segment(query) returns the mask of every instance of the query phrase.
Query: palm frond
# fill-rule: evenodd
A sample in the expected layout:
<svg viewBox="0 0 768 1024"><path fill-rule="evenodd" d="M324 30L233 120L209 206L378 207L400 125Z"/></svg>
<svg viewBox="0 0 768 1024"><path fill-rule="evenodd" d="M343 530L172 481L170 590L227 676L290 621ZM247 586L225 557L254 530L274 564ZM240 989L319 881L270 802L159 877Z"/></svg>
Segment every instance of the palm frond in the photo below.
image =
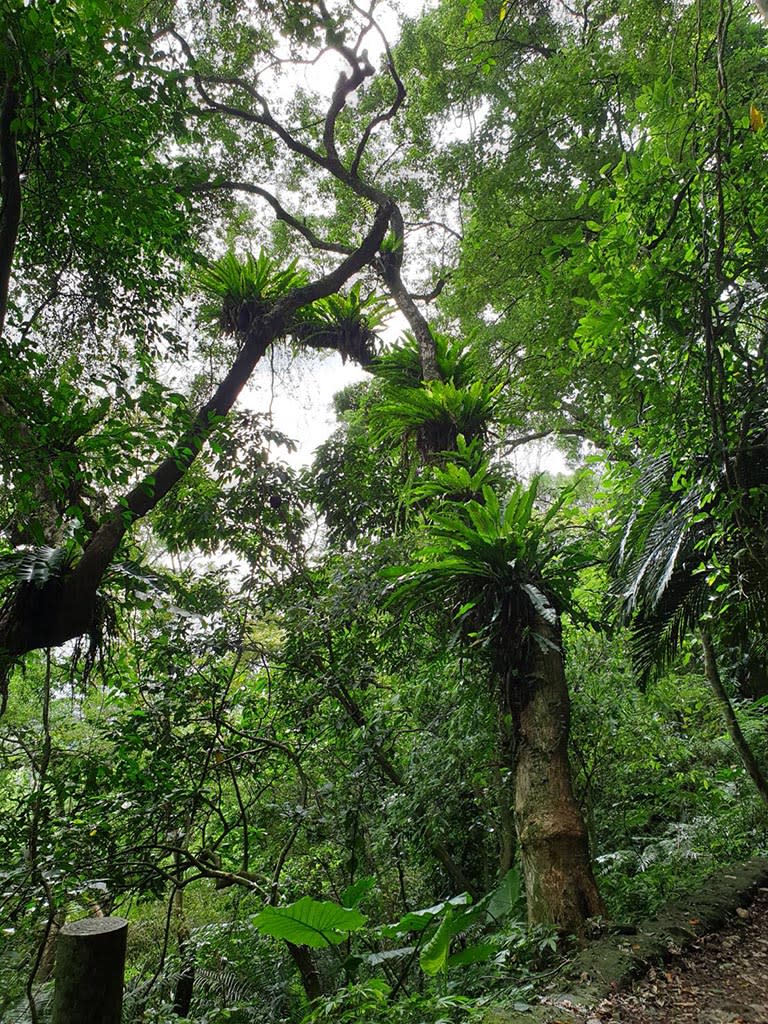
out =
<svg viewBox="0 0 768 1024"><path fill-rule="evenodd" d="M583 557L576 544L565 545L553 525L553 516L540 513L536 507L538 480L528 486L518 485L502 499L488 483L482 483L480 499L445 501L431 512L426 523L423 542L409 565L388 569L384 575L393 582L390 601L412 608L424 602L446 601L454 608L456 616L464 618L468 610L507 607L527 607L545 618L556 614L556 606L564 605ZM558 570L544 578L542 568L557 556L563 556Z"/></svg>
<svg viewBox="0 0 768 1024"><path fill-rule="evenodd" d="M650 462L636 482L636 505L623 530L610 560L614 579L610 589L610 598L620 623L630 626L633 657L641 680L667 666L709 606L711 594L702 565L702 548L706 546L714 525L706 512L711 492L704 484L680 492L672 489L672 467L668 458L663 457Z"/></svg>
<svg viewBox="0 0 768 1024"><path fill-rule="evenodd" d="M492 418L500 387L491 385L487 381L477 380L464 387L457 386L452 380L423 382L415 388L389 388L382 403L371 410L371 427L374 438L378 441L393 440L403 436L410 436L426 430L430 433L429 444L430 452L453 452L459 433L469 442L484 435Z"/></svg>
<svg viewBox="0 0 768 1024"><path fill-rule="evenodd" d="M412 333L406 332L397 344L380 355L371 366L373 373L392 388L417 388L422 378L421 361L419 344ZM474 381L487 376L487 369L478 365L477 358L468 345L439 332L433 332L437 367L442 380L451 380L457 387L463 387Z"/></svg>
<svg viewBox="0 0 768 1024"><path fill-rule="evenodd" d="M346 293L337 293L318 300L298 311L292 332L299 341L312 347L332 348L340 352L344 360L350 358L364 366L368 366L374 360L377 334L393 311L390 303L373 291L363 296L359 281Z"/></svg>

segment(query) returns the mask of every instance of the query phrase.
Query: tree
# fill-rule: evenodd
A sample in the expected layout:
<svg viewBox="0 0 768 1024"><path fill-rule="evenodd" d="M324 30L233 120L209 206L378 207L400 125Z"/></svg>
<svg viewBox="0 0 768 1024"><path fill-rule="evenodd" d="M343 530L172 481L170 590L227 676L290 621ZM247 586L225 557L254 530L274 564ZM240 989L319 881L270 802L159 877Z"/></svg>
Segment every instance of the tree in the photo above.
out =
<svg viewBox="0 0 768 1024"><path fill-rule="evenodd" d="M437 301L441 314L461 325L462 336L487 354L492 364L508 372L504 399L511 440L557 435L575 452L584 438L601 447L607 442L603 393L622 368L617 364L596 366L589 358L574 362L570 343L582 312L580 303L594 295L589 280L568 273L568 254L582 252L593 236L593 214L583 199L600 186L605 172L633 150L632 113L635 98L644 85L668 73L668 42L673 31L676 43L672 74L682 81L689 74L684 59L677 61L682 33L691 30L684 3L554 5L546 3L513 4L445 2L406 30L399 52L411 94L408 158L430 162L433 189L450 211L445 218L459 235L447 247L448 281ZM458 134L446 127L457 119L462 127ZM408 76L410 66L425 70Z"/></svg>
<svg viewBox="0 0 768 1024"><path fill-rule="evenodd" d="M741 757L764 800L768 786L743 736L719 676L715 654L717 638L736 640L747 651L765 631L765 579L766 431L764 393L765 303L765 254L762 239L763 205L744 198L763 193L765 138L761 114L753 101L764 41L749 9L720 3L705 11L688 27L692 83L670 74L639 94L634 129L638 142L586 201L595 214L595 237L584 251L567 255L580 278L595 287L595 299L581 299L584 309L572 343L581 367L598 360L613 383L607 418L615 500L635 506L619 531L615 591L623 621L632 623L639 668L643 674L678 652L690 629L701 628L705 671ZM705 54L698 46L704 37L712 41Z"/></svg>
<svg viewBox="0 0 768 1024"><path fill-rule="evenodd" d="M438 478L450 496L429 516L424 538L412 565L393 570L397 598L411 608L422 601L447 600L467 635L486 648L498 701L499 725L512 786L516 827L524 871L529 921L553 923L567 931L581 933L586 919L602 912L602 904L591 869L585 825L572 790L568 757L569 703L564 671L560 613L566 591L583 561L583 553L567 549L562 536L548 530L563 500L542 516L535 512L537 485L512 490L501 502L492 487L475 478L470 485L480 486L479 499L456 498L457 484L472 479L449 466Z"/></svg>
<svg viewBox="0 0 768 1024"><path fill-rule="evenodd" d="M186 474L211 435L231 409L258 362L275 341L286 336L331 346L350 356L347 309L322 304L374 259L393 213L389 198L367 184L359 168L379 116L374 116L351 154L339 155L336 134L347 99L374 73L362 50L366 33L376 27L370 16L363 16L363 32L352 46L344 41L357 27L336 22L324 8L299 11L295 25L285 24L297 46L311 46L330 31L332 48L353 70L350 78L342 74L325 115L322 137L317 148L299 139L274 117L264 96L246 78L260 58L260 42L238 56L246 77L233 79L206 73L185 39L172 29L132 28L130 8L115 13L96 3L73 9L59 21L55 8L20 7L13 10L17 31L7 38L4 53L5 80L3 194L4 288L9 297L0 319L11 309L34 309L34 290L28 298L18 271L48 256L43 240L52 206L65 233L79 212L61 201L69 185L65 173L80 174L81 162L50 175L54 187L36 188L50 169L37 159L42 152L62 159L61 133L80 161L95 151L102 118L115 120L115 146L127 137L136 143L104 186L101 213L117 202L129 171L138 166L148 180L147 204L135 207L140 224L129 227L144 239L152 266L161 266L171 243L167 233L147 234L142 224L154 225L153 214L171 195L172 227L183 235L186 227L182 197L246 191L265 197L280 218L318 247L340 255L336 268L310 279L272 276L267 283L252 272L247 282L219 279L224 318L238 345L211 397L196 409L181 396L171 397L174 416L167 418L168 390L152 378L155 364L168 349L142 349L146 339L137 334L138 361L118 361L108 378L77 382L86 352L79 341L66 388L59 361L44 354L50 343L49 327L39 309L26 321L7 321L3 365L14 384L10 394L22 394L50 378L48 402L5 401L6 425L34 446L34 432L47 428L61 451L48 467L29 469L11 448L5 474L39 511L37 528L18 539L57 550L30 556L36 568L6 591L0 622L3 680L16 658L34 649L56 646L84 633L99 634L100 584L132 526L149 514ZM277 144L309 164L321 168L366 200L364 215L372 214L359 244L323 242L271 194L245 180L202 180L190 160L167 156L168 147L184 146L187 119L215 116L258 127L244 157L243 171ZM85 266L104 266L91 256L105 234L102 216L77 222L85 237L83 251L65 252L54 274L54 294L70 285L72 260L82 256ZM113 310L115 298L134 287L140 301L147 267L138 273L130 251L122 262L107 265L101 279L108 293L101 308ZM164 336L161 324L174 293L171 287L156 302L142 305L151 338ZM150 416L141 432L143 456L123 458L115 451L134 437L131 417L136 407ZM19 235L18 211L24 189L41 201L40 212ZM64 73L45 80L52 41L64 43ZM256 112L220 101L213 92L229 86L253 103ZM35 112L41 88L50 90L46 110L59 111L60 122L37 119ZM115 391L127 418L103 425ZM144 55L153 39L168 42L155 64ZM124 382L135 372L145 391L133 397ZM166 147L153 162L141 156L157 142ZM73 522L75 535L65 554L58 547ZM196 106L182 85L190 79L200 101ZM11 558L11 563L30 565L27 551ZM37 59L27 61L29 39L35 39ZM399 99L383 111L384 120L394 115ZM37 23L46 23L48 35L34 35ZM192 153L204 136L195 134L190 148ZM20 168L28 163L31 172L23 182ZM177 248L172 260L186 255Z"/></svg>
<svg viewBox="0 0 768 1024"><path fill-rule="evenodd" d="M737 581L727 581L734 566L751 580L760 579L759 573L744 566L746 552L734 552L730 544L739 542L738 534L731 536L723 530L721 497L729 492L723 481L675 490L670 487L671 468L669 459L662 459L641 477L636 488L643 497L623 533L616 552L613 593L621 623L631 626L634 660L643 679L678 655L692 629L700 632L705 674L730 736L746 770L764 802L768 803L768 782L741 729L720 675L712 632L725 636L741 631L764 633L764 596L750 586L746 593Z"/></svg>

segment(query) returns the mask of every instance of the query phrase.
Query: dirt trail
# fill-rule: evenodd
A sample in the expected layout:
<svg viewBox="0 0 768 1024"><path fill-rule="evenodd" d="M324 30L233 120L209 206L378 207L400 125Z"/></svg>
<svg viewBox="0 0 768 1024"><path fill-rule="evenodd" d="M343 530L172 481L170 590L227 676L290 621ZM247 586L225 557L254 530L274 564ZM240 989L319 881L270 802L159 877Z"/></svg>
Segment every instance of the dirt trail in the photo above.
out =
<svg viewBox="0 0 768 1024"><path fill-rule="evenodd" d="M631 992L616 995L603 1001L584 1020L584 1024L607 1024L615 1022L630 1024L768 1024L768 888L760 888L749 909L739 909L732 924L723 930L704 936L683 953L674 953L665 967L652 970L646 977L636 983Z"/></svg>

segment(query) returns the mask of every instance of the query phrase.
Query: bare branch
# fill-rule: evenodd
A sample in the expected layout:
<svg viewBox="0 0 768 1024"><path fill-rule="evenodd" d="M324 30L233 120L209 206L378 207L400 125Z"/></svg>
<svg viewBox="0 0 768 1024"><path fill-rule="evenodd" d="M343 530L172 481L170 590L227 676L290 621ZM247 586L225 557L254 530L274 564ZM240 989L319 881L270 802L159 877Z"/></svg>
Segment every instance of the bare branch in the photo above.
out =
<svg viewBox="0 0 768 1024"><path fill-rule="evenodd" d="M352 174L356 175L373 131L381 124L392 120L396 115L407 95L405 86L397 71L392 52L387 38L372 15L374 3L369 11L363 11L356 3L352 2L351 6L369 21L370 26L376 31L384 44L388 71L395 85L396 93L395 98L388 109L372 118L366 126L356 150L350 169Z"/></svg>
<svg viewBox="0 0 768 1024"><path fill-rule="evenodd" d="M356 91L366 78L370 77L375 73L372 65L366 59L355 59L350 77L341 72L326 116L323 134L323 144L327 155L334 167L342 167L336 146L335 137L336 122L347 101L348 97ZM338 48L346 56L349 51L344 48ZM357 172L351 171L354 177Z"/></svg>
<svg viewBox="0 0 768 1024"><path fill-rule="evenodd" d="M463 241L463 235L442 221L434 220L426 220L428 221L406 222L406 226L414 230L423 230L432 227L436 227L453 236L459 241Z"/></svg>
<svg viewBox="0 0 768 1024"><path fill-rule="evenodd" d="M290 151L323 169L355 192L379 206L389 202L389 197L382 191L362 180L357 173L346 168L339 157L335 141L336 121L348 98L375 71L366 58L360 59L348 47L336 46L331 48L344 56L353 68L351 76L341 73L324 121L323 142L325 153L320 152L300 140L274 117L265 98L254 86L240 78L214 75L204 76L194 68L195 60L194 54L186 40L171 26L163 31L177 41L190 66L190 71L198 93L206 106L195 111L199 117L216 113L266 128L278 137ZM259 110L252 110L218 100L209 89L209 85L226 85L242 91L254 101Z"/></svg>
<svg viewBox="0 0 768 1024"><path fill-rule="evenodd" d="M440 278L430 292L421 294L414 293L410 293L410 297L415 301L420 301L428 303L434 301L442 292L449 279L450 274L448 276Z"/></svg>
<svg viewBox="0 0 768 1024"><path fill-rule="evenodd" d="M507 454L526 444L552 436L572 436L585 438L589 437L589 432L583 429L574 427L557 427L531 433L517 437L504 445L501 450L503 454Z"/></svg>
<svg viewBox="0 0 768 1024"><path fill-rule="evenodd" d="M319 237L304 221L300 221L286 210L275 196L265 189L247 182L227 179L213 181L190 186L189 191L194 192L211 192L221 190L236 192L243 192L263 198L272 208L278 220L282 221L304 236L314 249L342 254L349 254L354 251L353 247L326 241Z"/></svg>

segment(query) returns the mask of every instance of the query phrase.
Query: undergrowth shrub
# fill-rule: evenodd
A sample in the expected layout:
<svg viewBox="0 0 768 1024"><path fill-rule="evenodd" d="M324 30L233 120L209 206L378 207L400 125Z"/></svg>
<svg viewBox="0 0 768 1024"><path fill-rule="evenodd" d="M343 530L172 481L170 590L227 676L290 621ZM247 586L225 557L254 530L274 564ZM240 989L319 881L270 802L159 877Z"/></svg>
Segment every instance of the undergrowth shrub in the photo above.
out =
<svg viewBox="0 0 768 1024"><path fill-rule="evenodd" d="M568 635L568 674L572 697L572 755L579 797L587 819L599 873L599 883L611 917L633 920L655 911L664 901L692 890L719 866L762 853L768 842L768 818L730 740L711 693L692 655L643 690L636 684L623 638L572 628ZM742 725L758 756L764 751L765 717L761 706L744 703L737 707Z"/></svg>

